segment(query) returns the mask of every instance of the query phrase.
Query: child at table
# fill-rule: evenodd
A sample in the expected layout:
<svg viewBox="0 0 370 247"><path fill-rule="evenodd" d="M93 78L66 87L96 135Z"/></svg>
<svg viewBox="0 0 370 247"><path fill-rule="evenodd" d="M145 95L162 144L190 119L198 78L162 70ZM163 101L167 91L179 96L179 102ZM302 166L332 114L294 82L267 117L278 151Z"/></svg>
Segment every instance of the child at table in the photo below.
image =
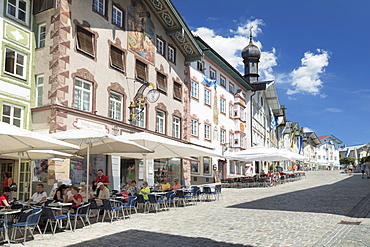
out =
<svg viewBox="0 0 370 247"><path fill-rule="evenodd" d="M0 198L0 206L4 206L3 207L5 206L10 207L9 203L8 202L9 197L10 193L10 187L6 186L5 188L4 186L4 192L2 196Z"/></svg>

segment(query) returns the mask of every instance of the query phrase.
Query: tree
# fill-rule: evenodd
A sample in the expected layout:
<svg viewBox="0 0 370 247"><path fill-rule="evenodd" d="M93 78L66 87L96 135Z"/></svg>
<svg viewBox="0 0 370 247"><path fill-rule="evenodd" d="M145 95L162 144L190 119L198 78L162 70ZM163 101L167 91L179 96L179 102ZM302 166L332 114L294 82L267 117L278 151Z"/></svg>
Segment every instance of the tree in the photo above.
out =
<svg viewBox="0 0 370 247"><path fill-rule="evenodd" d="M341 158L339 162L340 162L341 165L346 165L353 164L355 163L355 159L351 157L345 157Z"/></svg>
<svg viewBox="0 0 370 247"><path fill-rule="evenodd" d="M360 161L362 163L370 162L370 156L365 156L367 157L362 157Z"/></svg>

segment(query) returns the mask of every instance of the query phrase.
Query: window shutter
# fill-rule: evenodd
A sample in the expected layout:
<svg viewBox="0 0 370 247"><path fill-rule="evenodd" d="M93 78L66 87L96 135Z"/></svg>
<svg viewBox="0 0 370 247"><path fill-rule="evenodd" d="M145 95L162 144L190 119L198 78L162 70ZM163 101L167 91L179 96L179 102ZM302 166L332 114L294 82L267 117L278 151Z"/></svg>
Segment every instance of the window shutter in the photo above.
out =
<svg viewBox="0 0 370 247"><path fill-rule="evenodd" d="M181 102L182 98L182 88L181 84L174 82L174 98L180 100Z"/></svg>
<svg viewBox="0 0 370 247"><path fill-rule="evenodd" d="M162 91L167 92L166 77L167 76L162 75L164 74L158 73L157 74L157 88Z"/></svg>
<svg viewBox="0 0 370 247"><path fill-rule="evenodd" d="M95 56L94 51L94 43L93 45L94 38L94 34L81 27L77 26L77 41L78 49L88 54L89 55L94 57Z"/></svg>
<svg viewBox="0 0 370 247"><path fill-rule="evenodd" d="M137 79L139 79L141 81L147 81L146 78L146 64L145 64L142 62L138 60L136 60L136 75Z"/></svg>
<svg viewBox="0 0 370 247"><path fill-rule="evenodd" d="M111 66L119 69L123 71L124 71L123 55L123 51L122 51L114 46L111 46Z"/></svg>

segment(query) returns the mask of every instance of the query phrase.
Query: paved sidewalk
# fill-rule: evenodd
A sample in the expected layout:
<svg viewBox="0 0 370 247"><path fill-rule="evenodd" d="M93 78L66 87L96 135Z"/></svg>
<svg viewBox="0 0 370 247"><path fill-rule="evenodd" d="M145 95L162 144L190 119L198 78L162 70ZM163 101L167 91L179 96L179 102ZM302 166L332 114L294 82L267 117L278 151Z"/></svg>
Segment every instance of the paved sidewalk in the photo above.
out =
<svg viewBox="0 0 370 247"><path fill-rule="evenodd" d="M199 203L193 206L183 207L164 212L133 215L132 219L108 223L100 223L71 232L58 233L53 236L49 234L45 235L43 241L38 234L35 240L27 242L26 246L198 246L348 246L370 246L370 218L366 218L370 210L370 179L361 179L360 175L349 176L338 171L314 171L307 173L306 179L270 188L245 188L239 189L231 188L223 189L221 201ZM337 224L342 221L349 222L361 222L361 225Z"/></svg>

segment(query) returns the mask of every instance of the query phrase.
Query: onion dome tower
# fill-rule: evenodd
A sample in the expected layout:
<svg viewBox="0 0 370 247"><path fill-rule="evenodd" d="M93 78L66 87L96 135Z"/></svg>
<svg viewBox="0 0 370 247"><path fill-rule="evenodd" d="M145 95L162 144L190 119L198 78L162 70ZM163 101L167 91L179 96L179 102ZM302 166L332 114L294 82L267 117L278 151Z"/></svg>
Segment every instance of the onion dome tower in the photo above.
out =
<svg viewBox="0 0 370 247"><path fill-rule="evenodd" d="M244 78L250 83L257 83L259 78L258 69L259 60L261 55L261 53L259 49L256 45L253 44L252 35L252 31L250 31L250 41L248 45L242 50L242 55L244 66L245 73Z"/></svg>

